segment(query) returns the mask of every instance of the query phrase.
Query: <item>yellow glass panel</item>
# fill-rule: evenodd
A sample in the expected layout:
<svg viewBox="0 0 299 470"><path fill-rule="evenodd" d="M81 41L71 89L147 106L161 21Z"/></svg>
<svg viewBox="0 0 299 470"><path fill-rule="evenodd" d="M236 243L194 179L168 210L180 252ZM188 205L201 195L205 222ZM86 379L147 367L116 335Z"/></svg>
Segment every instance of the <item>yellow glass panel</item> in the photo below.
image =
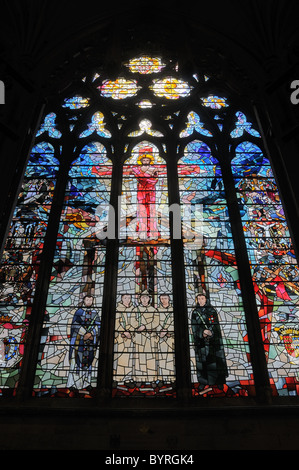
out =
<svg viewBox="0 0 299 470"><path fill-rule="evenodd" d="M167 77L163 79L158 79L153 81L153 84L150 88L156 96L160 97L164 97L168 99L177 99L181 97L185 97L189 95L192 89L187 82L182 81L172 77Z"/></svg>
<svg viewBox="0 0 299 470"><path fill-rule="evenodd" d="M135 58L129 61L129 63L125 65L129 68L132 73L149 74L154 73L158 73L165 65L161 60L161 59L156 57L140 56L142 57Z"/></svg>
<svg viewBox="0 0 299 470"><path fill-rule="evenodd" d="M98 87L101 93L105 97L110 97L114 99L122 99L134 96L136 95L139 89L136 81L132 80L127 80L123 78L119 78L114 81L107 80L103 82L101 86Z"/></svg>

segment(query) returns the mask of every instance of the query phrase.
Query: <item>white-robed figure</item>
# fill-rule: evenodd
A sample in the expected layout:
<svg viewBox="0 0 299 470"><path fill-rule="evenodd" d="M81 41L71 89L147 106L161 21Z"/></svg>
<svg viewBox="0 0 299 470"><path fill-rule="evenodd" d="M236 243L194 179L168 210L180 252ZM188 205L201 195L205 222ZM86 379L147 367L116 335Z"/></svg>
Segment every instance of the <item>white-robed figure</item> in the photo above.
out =
<svg viewBox="0 0 299 470"><path fill-rule="evenodd" d="M162 294L159 296L160 302L158 309L160 321L158 329L158 335L159 341L158 346L159 358L158 362L159 366L158 370L159 372L159 379L165 382L173 380L174 374L174 327L173 308L170 302L170 298L169 294Z"/></svg>
<svg viewBox="0 0 299 470"><path fill-rule="evenodd" d="M158 341L157 332L157 328L159 324L159 314L156 308L155 308L150 304L151 298L148 291L143 291L139 297L139 305L134 310L136 317L137 328L135 331L135 370L136 380L143 382L143 381L150 382L156 381L158 376L158 368L157 345Z"/></svg>
<svg viewBox="0 0 299 470"><path fill-rule="evenodd" d="M136 325L135 315L132 313L134 308L132 301L131 294L125 294L127 293L121 295L121 300L117 305L116 311L115 332L115 342L114 346L115 358L115 378L117 382L125 382L133 379L133 364L134 342L134 332Z"/></svg>
<svg viewBox="0 0 299 470"><path fill-rule="evenodd" d="M100 318L97 312L93 307L93 296L89 295L86 295L83 300L83 305L75 312L72 323L71 328L70 349L69 353L70 371L68 379L67 386L69 388L73 387L80 390L91 386L91 380L92 364L94 360L100 332Z"/></svg>

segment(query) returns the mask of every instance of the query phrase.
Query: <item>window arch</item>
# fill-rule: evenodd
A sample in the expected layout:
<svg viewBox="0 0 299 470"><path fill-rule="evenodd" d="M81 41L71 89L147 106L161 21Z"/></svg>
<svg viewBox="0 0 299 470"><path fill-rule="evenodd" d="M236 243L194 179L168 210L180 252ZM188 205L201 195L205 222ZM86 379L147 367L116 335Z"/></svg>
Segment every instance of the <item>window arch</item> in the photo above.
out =
<svg viewBox="0 0 299 470"><path fill-rule="evenodd" d="M31 153L24 176L16 207L14 211L8 235L2 256L1 273L1 354L0 362L1 372L1 387L3 395L15 389L18 384L24 349L39 271L53 198L54 189L56 184L59 165L57 150L50 142L41 141L32 148Z"/></svg>
<svg viewBox="0 0 299 470"><path fill-rule="evenodd" d="M33 146L2 258L1 270L2 292L0 387L2 395L25 394L36 397L93 397L102 391L112 397L181 397L187 393L190 397L253 397L259 388L270 386L274 395L298 395L298 371L296 341L299 329L296 304L298 297L298 268L285 216L270 163L264 152L262 138L247 106L241 106L221 84L200 72L186 78L174 60L142 55L123 62L119 78L110 79L104 68L89 73L67 93L48 104Z"/></svg>
<svg viewBox="0 0 299 470"><path fill-rule="evenodd" d="M48 291L34 387L34 395L39 396L58 390L61 395L72 388L83 390L96 384L98 361L98 346L100 333L106 251L102 234L108 223L107 209L110 199L112 163L108 158L105 147L100 142L92 142L83 147L78 158L73 161L70 166L60 219L55 251ZM84 328L84 336L80 333Z"/></svg>
<svg viewBox="0 0 299 470"><path fill-rule="evenodd" d="M146 394L163 396L174 393L175 372L174 357L174 328L172 300L173 296L170 239L168 215L168 195L167 166L165 160L160 156L158 147L149 141L141 141L132 147L131 156L124 162L123 171L121 210L126 221L121 232L120 243L118 278L118 287L119 299L116 310L114 369L114 395Z"/></svg>
<svg viewBox="0 0 299 470"><path fill-rule="evenodd" d="M184 150L183 156L178 160L178 169L180 197L184 205L183 225L186 224L184 240L184 251L187 303L190 335L192 384L194 397L216 390L218 394L225 393L229 396L247 394L251 383L252 367L248 358L249 351L246 339L247 330L238 270L227 204L227 200L219 161L214 157L208 145L201 141L193 140L188 143ZM206 335L214 333L211 339ZM205 357L206 351L209 351L209 357ZM191 167L193 171L185 172ZM186 207L189 211L186 217Z"/></svg>

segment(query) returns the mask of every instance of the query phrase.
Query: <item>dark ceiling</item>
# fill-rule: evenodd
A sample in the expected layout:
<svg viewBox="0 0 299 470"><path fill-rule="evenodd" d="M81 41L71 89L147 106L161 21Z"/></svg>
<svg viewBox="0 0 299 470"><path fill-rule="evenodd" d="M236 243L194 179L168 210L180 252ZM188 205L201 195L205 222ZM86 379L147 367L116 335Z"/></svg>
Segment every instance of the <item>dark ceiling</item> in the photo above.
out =
<svg viewBox="0 0 299 470"><path fill-rule="evenodd" d="M283 74L298 61L299 47L299 33L298 22L299 2L295 0L248 0L172 2L165 1L155 2L130 1L113 3L100 1L34 0L1 0L0 36L1 40L0 57L5 65L9 67L30 86L47 86L57 78L67 74L84 67L84 61L106 61L112 70L120 55L127 53L133 48L150 48L158 51L162 48L176 53L188 62L188 55L206 56L207 50L214 50L227 61L235 61L246 70L246 74L253 79L258 74L260 80L268 81Z"/></svg>

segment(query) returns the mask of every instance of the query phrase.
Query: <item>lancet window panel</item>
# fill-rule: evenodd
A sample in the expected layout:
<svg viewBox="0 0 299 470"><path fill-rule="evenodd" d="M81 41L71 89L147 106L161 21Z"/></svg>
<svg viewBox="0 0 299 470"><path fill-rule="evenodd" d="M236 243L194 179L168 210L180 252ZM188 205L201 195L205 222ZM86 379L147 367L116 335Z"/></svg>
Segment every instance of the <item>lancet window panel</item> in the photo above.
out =
<svg viewBox="0 0 299 470"><path fill-rule="evenodd" d="M237 264L227 205L226 196L219 162L212 154L209 146L200 141L192 141L185 147L183 156L178 162L178 170L181 201L185 201L183 219L184 255L189 328L190 334L192 387L193 396L213 395L218 396L247 396L252 394L253 384L247 337L247 329Z"/></svg>
<svg viewBox="0 0 299 470"><path fill-rule="evenodd" d="M13 215L1 260L0 270L1 276L1 338L0 345L1 349L0 364L0 389L3 396L14 394L18 385L22 365L22 361L29 325L41 260L44 255L43 251L46 232L53 199L59 165L58 155L59 150L47 142L41 142L32 148L15 209Z"/></svg>
<svg viewBox="0 0 299 470"><path fill-rule="evenodd" d="M110 201L112 162L108 159L105 147L97 142L92 142L81 150L80 156L71 164L60 221L46 304L38 361L35 378L34 396L90 396L90 390L97 384L97 371L105 266L106 248L103 242L102 232L108 224L108 213L101 208L102 204L106 209Z"/></svg>
<svg viewBox="0 0 299 470"><path fill-rule="evenodd" d="M283 207L269 160L257 145L249 141L244 141L236 147L232 164L236 190L239 197L243 228L251 269L261 330L272 392L274 396L292 396L297 394L298 386L298 353L297 349L298 327L298 280L299 270Z"/></svg>
<svg viewBox="0 0 299 470"><path fill-rule="evenodd" d="M121 217L126 222L122 224L120 253L117 284L118 298L116 309L113 396L175 396L175 360L172 275L169 222L168 217L168 187L166 162L160 157L158 148L149 141L142 141L132 148L131 157L124 162L123 171Z"/></svg>

